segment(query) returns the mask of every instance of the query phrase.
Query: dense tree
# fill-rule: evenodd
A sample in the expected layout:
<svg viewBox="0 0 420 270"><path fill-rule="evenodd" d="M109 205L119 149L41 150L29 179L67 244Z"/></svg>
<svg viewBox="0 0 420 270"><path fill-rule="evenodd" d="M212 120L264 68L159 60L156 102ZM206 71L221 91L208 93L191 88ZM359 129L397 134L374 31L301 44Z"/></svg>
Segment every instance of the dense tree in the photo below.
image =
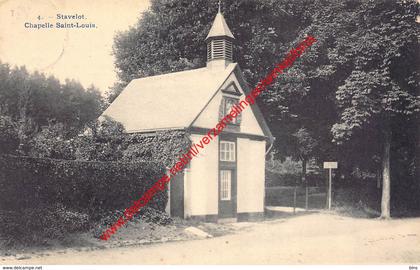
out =
<svg viewBox="0 0 420 270"><path fill-rule="evenodd" d="M302 181L305 186L305 208L308 209L308 185L306 177L307 167L308 161L315 156L315 153L318 143L305 128L301 128L292 135L295 139L295 146L296 148L294 152L296 157L302 164ZM294 197L296 200L296 183L295 188Z"/></svg>
<svg viewBox="0 0 420 270"><path fill-rule="evenodd" d="M29 143L33 137L45 127L53 126L57 124L66 136L71 136L78 133L84 126L87 123L97 118L102 110L103 102L100 92L93 86L86 89L79 83L73 80L67 80L62 85L59 80L52 76L47 77L43 74L36 72L30 73L23 67L18 67L12 68L8 65L0 62L0 114L8 117L8 121L14 123L19 141L18 148L22 154L29 150L24 147L29 147ZM39 134L40 137L48 134Z"/></svg>
<svg viewBox="0 0 420 270"><path fill-rule="evenodd" d="M13 121L10 117L2 115L0 115L0 153L11 153L13 152L18 148L19 142L17 135L18 132L17 123Z"/></svg>
<svg viewBox="0 0 420 270"><path fill-rule="evenodd" d="M397 153L410 144L414 150L419 138L414 135L411 139L404 134L416 134L413 130L418 122L418 92L419 86L418 69L419 61L418 38L419 34L415 19L418 12L418 4L414 1L348 1L336 2L315 1L307 6L307 16L311 18L308 26L303 28L298 37L307 34L317 37L318 41L306 54L304 58L292 67L282 80L277 81L278 91L269 92L266 100L271 105L272 123L277 121L279 129L284 128L279 134L287 140L294 129L304 126L319 138L321 147L317 154L318 158L333 157L341 162L341 170L367 169L377 174L379 162L381 158L383 182L382 205L382 217L390 217L390 157L391 145ZM396 166L398 161L412 163L414 154L406 151L408 160L394 159ZM290 144L286 145L279 143L286 154ZM337 154L337 148L331 144L331 140L338 144L340 155ZM406 169L404 174L410 174Z"/></svg>
<svg viewBox="0 0 420 270"><path fill-rule="evenodd" d="M391 173L390 168L390 158L391 146L396 138L392 133L402 128L408 129L413 128L409 123L418 118L420 110L419 89L420 85L419 74L420 52L418 42L420 34L416 23L417 7L415 2L402 1L394 3L389 2L377 3L368 2L361 5L362 12L355 13L355 19L359 26L346 41L346 45L341 44L342 48L346 53L346 59L353 68L343 84L338 89L336 96L340 110L340 120L332 129L335 140L341 141L359 132L365 137L375 135L381 149L383 185L382 191L381 216L385 218L390 218Z"/></svg>
<svg viewBox="0 0 420 270"><path fill-rule="evenodd" d="M57 124L52 124L48 126L44 126L41 131L36 134L30 141L29 153L28 154L33 157L47 158L64 159L74 159L75 153L75 148L73 144L73 139L68 137L68 133L65 129L63 124L59 123Z"/></svg>
<svg viewBox="0 0 420 270"><path fill-rule="evenodd" d="M371 159L377 156L382 158L383 193L382 198L382 217L390 217L389 201L390 193L390 149L394 139L408 139L402 134L409 131L415 127L414 123L418 117L418 91L419 87L418 68L419 59L418 40L419 32L415 20L417 12L417 4L413 1L392 2L388 1L346 1L321 9L315 7L313 15L314 20L306 31L311 31L322 40L316 46L328 49L323 55L327 56L323 64L332 72L325 72L327 80L337 82L336 86L332 88L339 114L331 130L335 141L349 151L361 151L358 155L350 154L350 159L345 160L345 163L356 161L357 165L372 164L372 160L366 163L366 159ZM315 90L314 83L319 83L320 79L310 80L311 92ZM393 130L398 132L398 136L392 136ZM310 68L311 63L301 63ZM416 139L412 138L412 145L416 144Z"/></svg>
<svg viewBox="0 0 420 270"><path fill-rule="evenodd" d="M115 57L115 63L118 73L119 81L110 92L108 97L111 102L120 92L125 85L135 78L201 67L205 66L206 54L205 38L210 28L218 7L218 1L197 0L193 1L165 0L152 0L150 10L146 11L136 24L127 31L116 35L113 50ZM287 49L284 43L289 41L299 25L293 24L297 17L288 13L288 9L296 13L302 12L303 8L286 1L274 1L240 0L242 1L223 1L223 13L236 38L235 59L245 71L250 82L257 82L279 59Z"/></svg>

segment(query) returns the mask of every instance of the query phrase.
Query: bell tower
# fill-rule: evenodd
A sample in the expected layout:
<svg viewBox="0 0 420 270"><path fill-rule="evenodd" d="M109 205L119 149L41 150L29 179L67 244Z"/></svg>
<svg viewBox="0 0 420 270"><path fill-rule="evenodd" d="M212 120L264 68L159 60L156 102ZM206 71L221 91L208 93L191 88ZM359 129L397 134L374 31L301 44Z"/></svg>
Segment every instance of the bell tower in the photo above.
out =
<svg viewBox="0 0 420 270"><path fill-rule="evenodd" d="M221 12L221 4L219 0L219 8L211 28L205 40L207 44L207 68L225 68L229 64L233 62L233 43L235 39L226 22Z"/></svg>

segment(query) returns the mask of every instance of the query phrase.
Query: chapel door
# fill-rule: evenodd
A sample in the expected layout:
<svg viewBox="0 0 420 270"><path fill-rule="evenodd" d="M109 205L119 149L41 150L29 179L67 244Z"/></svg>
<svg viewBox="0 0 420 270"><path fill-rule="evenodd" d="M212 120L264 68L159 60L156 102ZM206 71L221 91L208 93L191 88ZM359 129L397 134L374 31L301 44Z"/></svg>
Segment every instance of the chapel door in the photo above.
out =
<svg viewBox="0 0 420 270"><path fill-rule="evenodd" d="M237 211L237 181L236 158L236 141L225 141L221 140L219 145L220 149L219 154L219 218L235 218Z"/></svg>

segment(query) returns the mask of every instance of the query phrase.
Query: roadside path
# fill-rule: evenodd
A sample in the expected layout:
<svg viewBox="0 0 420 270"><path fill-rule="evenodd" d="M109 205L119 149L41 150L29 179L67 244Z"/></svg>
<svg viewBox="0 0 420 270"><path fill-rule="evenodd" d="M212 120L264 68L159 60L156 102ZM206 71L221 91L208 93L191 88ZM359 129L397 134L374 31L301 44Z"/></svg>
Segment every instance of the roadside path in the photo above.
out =
<svg viewBox="0 0 420 270"><path fill-rule="evenodd" d="M17 265L26 264L396 264L420 264L420 218L391 220L363 219L344 217L321 213L300 216L257 223L238 223L234 225L238 227L238 233L210 239L160 244L155 245L117 248L79 252L72 250L64 254L51 252L48 256L41 257L36 255L27 260L18 260L7 257L0 258L0 263Z"/></svg>

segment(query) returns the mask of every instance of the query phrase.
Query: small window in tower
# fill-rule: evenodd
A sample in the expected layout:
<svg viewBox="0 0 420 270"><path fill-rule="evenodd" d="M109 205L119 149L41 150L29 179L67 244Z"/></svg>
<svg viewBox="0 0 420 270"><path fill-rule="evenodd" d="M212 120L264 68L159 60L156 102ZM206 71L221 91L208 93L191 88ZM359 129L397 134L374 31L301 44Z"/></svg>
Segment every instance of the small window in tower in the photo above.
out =
<svg viewBox="0 0 420 270"><path fill-rule="evenodd" d="M227 40L225 42L225 49L226 59L233 61L233 46L231 41Z"/></svg>
<svg viewBox="0 0 420 270"><path fill-rule="evenodd" d="M224 52L225 48L225 45L224 40L214 40L212 41L213 51L212 49L213 57L211 58L216 59L223 59L225 56Z"/></svg>

